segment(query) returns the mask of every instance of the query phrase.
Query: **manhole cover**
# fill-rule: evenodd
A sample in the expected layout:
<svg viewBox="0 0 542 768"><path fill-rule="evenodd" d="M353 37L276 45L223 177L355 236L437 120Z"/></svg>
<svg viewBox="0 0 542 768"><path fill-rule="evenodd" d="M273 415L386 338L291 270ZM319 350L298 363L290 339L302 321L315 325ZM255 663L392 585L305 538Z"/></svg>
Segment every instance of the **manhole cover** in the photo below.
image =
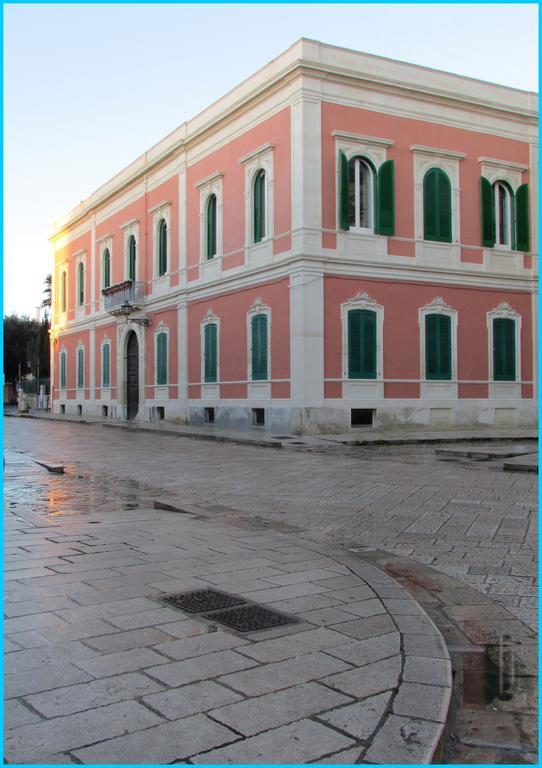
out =
<svg viewBox="0 0 542 768"><path fill-rule="evenodd" d="M298 620L292 617L285 616L269 609L256 605L249 604L214 612L203 617L225 625L241 632L246 632L284 625L297 622Z"/></svg>
<svg viewBox="0 0 542 768"><path fill-rule="evenodd" d="M189 612L197 613L227 608L234 606L242 605L247 602L243 598L224 593L211 589L204 589L163 596L160 600Z"/></svg>

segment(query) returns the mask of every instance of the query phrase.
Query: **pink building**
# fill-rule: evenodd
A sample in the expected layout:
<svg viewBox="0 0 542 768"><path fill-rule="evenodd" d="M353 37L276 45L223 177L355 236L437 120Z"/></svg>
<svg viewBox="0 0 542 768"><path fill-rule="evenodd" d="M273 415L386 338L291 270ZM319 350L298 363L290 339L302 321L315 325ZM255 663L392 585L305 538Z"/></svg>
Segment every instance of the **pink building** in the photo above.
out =
<svg viewBox="0 0 542 768"><path fill-rule="evenodd" d="M303 39L196 117L179 127L55 224L52 359L54 412L146 421L211 422L224 427L262 426L276 432L344 431L358 425L526 425L535 423L538 150L537 95Z"/></svg>

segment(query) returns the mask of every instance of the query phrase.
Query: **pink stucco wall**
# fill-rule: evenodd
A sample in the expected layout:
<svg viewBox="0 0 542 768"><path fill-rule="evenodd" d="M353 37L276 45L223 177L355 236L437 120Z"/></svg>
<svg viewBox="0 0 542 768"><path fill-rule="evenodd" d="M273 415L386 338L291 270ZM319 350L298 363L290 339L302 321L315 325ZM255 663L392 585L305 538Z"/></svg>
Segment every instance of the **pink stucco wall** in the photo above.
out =
<svg viewBox="0 0 542 768"><path fill-rule="evenodd" d="M322 202L323 228L336 229L336 162L335 139L331 134L334 129L393 140L393 144L387 151L387 158L395 161L395 233L397 237L414 238L413 173L413 154L409 148L413 143L466 153L466 157L459 162L461 195L460 204L461 242L465 245L480 246L479 181L481 175L479 157L486 156L529 165L529 147L527 143L482 133L345 106L323 102L321 111L322 131ZM389 254L413 255L405 252L405 246L390 238ZM468 261L477 261L481 257L477 253L462 258ZM522 182L529 182L529 174L525 171L522 175ZM333 247L329 236L324 243L324 247Z"/></svg>
<svg viewBox="0 0 542 768"><path fill-rule="evenodd" d="M281 236L275 243L274 253L289 249L289 232L291 228L290 109L287 108L254 127L189 167L187 173L187 225L188 281L199 278L200 246L200 191L194 185L214 173L223 172L223 270L243 265L244 261L245 211L245 167L239 162L240 158L268 143L274 144L273 157L274 230L275 236Z"/></svg>
<svg viewBox="0 0 542 768"><path fill-rule="evenodd" d="M219 349L220 379L225 382L246 382L248 374L247 345L247 314L258 297L271 308L271 367L270 378L275 379L290 379L290 328L289 289L286 281L278 280L233 293L222 294L209 299L191 302L188 309L188 367L189 397L194 398L199 397L199 384L201 380L201 323L209 308L220 320L220 345ZM221 385L221 398L246 398L246 384L242 383ZM275 397L289 397L289 386L277 383L273 385Z"/></svg>
<svg viewBox="0 0 542 768"><path fill-rule="evenodd" d="M438 296L458 312L457 348L458 352L458 379L463 380L488 380L488 359L487 313L503 301L507 301L522 316L521 351L523 380L530 380L533 374L531 355L532 342L531 299L529 294L504 291L430 284L369 280L341 277L326 277L324 287L325 316L324 329L324 356L325 378L342 378L342 337L340 309L342 304L362 291L384 307L383 341L384 357L384 379L420 379L420 334L418 310ZM385 397L415 397L413 385L399 383L386 386ZM465 397L483 397L488 395L474 390L465 387ZM339 396L335 391L330 397Z"/></svg>

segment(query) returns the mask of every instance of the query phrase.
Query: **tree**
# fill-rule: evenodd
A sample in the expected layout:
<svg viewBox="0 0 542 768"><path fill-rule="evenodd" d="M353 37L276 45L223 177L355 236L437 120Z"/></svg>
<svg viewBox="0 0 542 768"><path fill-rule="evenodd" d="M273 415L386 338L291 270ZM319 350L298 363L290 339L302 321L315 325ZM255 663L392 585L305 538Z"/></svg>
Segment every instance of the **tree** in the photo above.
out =
<svg viewBox="0 0 542 768"><path fill-rule="evenodd" d="M45 287L43 291L44 298L43 299L41 305L45 310L45 316L47 319L52 303L52 274L47 274L44 283Z"/></svg>
<svg viewBox="0 0 542 768"><path fill-rule="evenodd" d="M22 377L30 371L26 361L31 360L28 356L29 345L35 342L40 324L26 316L11 315L4 317L4 371L6 380L15 383L19 376L19 369Z"/></svg>

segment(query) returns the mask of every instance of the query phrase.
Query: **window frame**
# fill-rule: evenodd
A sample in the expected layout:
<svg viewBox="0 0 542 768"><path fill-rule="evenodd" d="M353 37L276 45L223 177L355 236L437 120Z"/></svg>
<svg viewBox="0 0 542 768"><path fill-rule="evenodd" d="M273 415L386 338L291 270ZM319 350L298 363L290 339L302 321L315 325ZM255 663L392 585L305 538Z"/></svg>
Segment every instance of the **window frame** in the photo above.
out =
<svg viewBox="0 0 542 768"><path fill-rule="evenodd" d="M262 249L266 256L272 257L272 245L274 237L274 157L275 143L267 142L240 158L239 163L244 167L245 183L245 249L255 248L261 254ZM254 225L255 201L255 185L257 176L262 170L265 174L264 193L264 207L265 231L260 240L256 241Z"/></svg>
<svg viewBox="0 0 542 768"><path fill-rule="evenodd" d="M67 270L64 266L60 274L59 299L59 313L64 315L67 311L67 284L68 280L67 275Z"/></svg>
<svg viewBox="0 0 542 768"><path fill-rule="evenodd" d="M343 382L366 382L371 383L382 382L384 364L383 351L384 306L380 304L366 292L361 291L352 298L341 304L340 310L342 331L342 376ZM349 313L354 310L370 311L376 314L376 332L375 336L376 346L375 354L376 372L375 377L367 378L350 378L349 333Z"/></svg>
<svg viewBox="0 0 542 768"><path fill-rule="evenodd" d="M164 216L161 216L158 220L156 227L157 253L157 277L161 278L168 275L168 257L169 229L168 224Z"/></svg>
<svg viewBox="0 0 542 768"><path fill-rule="evenodd" d="M349 232L361 234L375 234L375 215L376 193L376 170L374 165L370 159L361 155L354 155L348 159L348 165L349 187L350 185L350 166L354 163L354 225L350 224ZM368 205L367 226L362 226L360 218L361 183L360 174L362 168L366 169L364 174L368 176L367 186L368 194Z"/></svg>
<svg viewBox="0 0 542 768"><path fill-rule="evenodd" d="M201 365L201 380L202 384L211 386L220 384L220 319L209 309L201 322L200 335ZM216 326L216 379L208 381L206 377L205 362L206 362L205 349L205 342L206 328L212 325Z"/></svg>
<svg viewBox="0 0 542 768"><path fill-rule="evenodd" d="M112 285L111 281L112 269L112 262L110 246L108 245L103 248L101 258L101 285L102 289L108 288ZM108 279L108 281L106 285L106 275Z"/></svg>
<svg viewBox="0 0 542 768"><path fill-rule="evenodd" d="M80 391L85 389L85 348L83 344L78 344L76 350L76 389Z"/></svg>
<svg viewBox="0 0 542 768"><path fill-rule="evenodd" d="M271 374L272 370L271 366L272 362L271 348L272 334L272 312L270 307L263 303L262 299L258 297L253 304L247 314L247 380L249 384L256 383L266 383L270 382L272 378ZM253 371L253 319L260 316L265 316L267 320L267 345L266 368L266 378L254 378Z"/></svg>
<svg viewBox="0 0 542 768"><path fill-rule="evenodd" d="M205 257L206 261L210 261L216 258L218 254L218 239L217 234L218 214L217 210L218 206L217 195L212 191L207 197L205 205ZM213 219L211 219L211 206L213 203L213 212L212 210Z"/></svg>
<svg viewBox="0 0 542 768"><path fill-rule="evenodd" d="M414 234L417 246L426 246L416 250L416 255L423 258L427 253L431 253L438 249L449 249L455 246L451 251L452 259L459 260L459 248L461 230L460 207L460 162L466 157L466 153L433 147L417 145L411 145L410 150L413 156L414 184ZM424 236L424 214L423 181L427 172L433 168L439 168L446 173L451 187L451 241L426 240Z"/></svg>
<svg viewBox="0 0 542 768"><path fill-rule="evenodd" d="M161 323L155 332L154 337L154 345L155 349L154 358L154 386L159 387L164 387L169 386L169 328ZM165 381L159 381L159 361L158 357L159 351L159 342L158 340L161 335L165 336L165 354L166 358L165 363Z"/></svg>
<svg viewBox="0 0 542 768"><path fill-rule="evenodd" d="M487 313L488 349L488 377L490 384L509 385L520 383L522 374L521 369L522 358L521 351L522 317L508 302L502 301L498 306ZM515 379L496 379L494 367L494 320L498 319L506 319L515 321Z"/></svg>
<svg viewBox="0 0 542 768"><path fill-rule="evenodd" d="M77 307L85 307L85 293L86 295L85 286L86 272L84 260L80 259L77 265ZM80 279L82 274L82 280Z"/></svg>
<svg viewBox="0 0 542 768"><path fill-rule="evenodd" d="M458 311L446 303L442 297L437 296L428 304L418 310L420 349L420 379L423 384L437 384L442 383L448 385L457 383L458 357L457 337L458 325ZM450 352L451 374L449 378L429 378L427 374L427 354L426 331L426 317L432 315L447 316L450 320L450 341L451 347Z"/></svg>
<svg viewBox="0 0 542 768"><path fill-rule="evenodd" d="M432 166L426 170L423 179L423 240L429 242L448 243L452 243L453 239L452 186L450 178L444 169L437 166ZM435 198L433 202L435 205L435 220L436 228L434 236L429 236L428 231L428 215L426 203L426 192L429 176L434 174L438 182L435 187ZM443 183L447 186L446 214L449 220L449 235L443 235L440 231L440 225L442 216L440 188Z"/></svg>
<svg viewBox="0 0 542 768"><path fill-rule="evenodd" d="M65 347L61 347L59 355L59 391L67 391L67 351Z"/></svg>
<svg viewBox="0 0 542 768"><path fill-rule="evenodd" d="M101 346L101 389L111 389L111 344L110 340L106 338L102 341ZM108 379L106 383L105 376L104 355L106 347L108 350Z"/></svg>

